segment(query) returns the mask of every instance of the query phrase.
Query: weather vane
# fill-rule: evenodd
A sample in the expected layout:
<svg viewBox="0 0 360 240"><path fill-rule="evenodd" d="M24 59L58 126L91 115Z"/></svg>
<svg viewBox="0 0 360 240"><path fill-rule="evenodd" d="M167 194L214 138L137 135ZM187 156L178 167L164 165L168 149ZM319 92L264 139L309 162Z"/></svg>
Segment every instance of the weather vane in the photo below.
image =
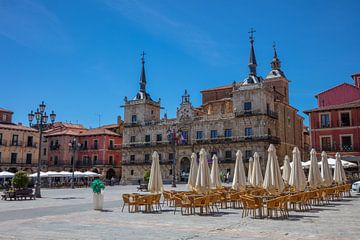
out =
<svg viewBox="0 0 360 240"><path fill-rule="evenodd" d="M251 29L248 33L250 34L250 37L249 37L251 41L254 41L253 33L257 32L252 28Z"/></svg>

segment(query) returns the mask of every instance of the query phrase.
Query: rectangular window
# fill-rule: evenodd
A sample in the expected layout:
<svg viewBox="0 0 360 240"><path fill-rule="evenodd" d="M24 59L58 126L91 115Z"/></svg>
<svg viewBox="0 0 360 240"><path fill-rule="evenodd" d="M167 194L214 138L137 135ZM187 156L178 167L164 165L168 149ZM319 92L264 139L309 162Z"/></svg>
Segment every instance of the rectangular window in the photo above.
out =
<svg viewBox="0 0 360 240"><path fill-rule="evenodd" d="M169 153L169 160L173 160L174 158L174 154L173 153Z"/></svg>
<svg viewBox="0 0 360 240"><path fill-rule="evenodd" d="M135 136L131 136L130 138L130 142L133 143L136 141L136 137Z"/></svg>
<svg viewBox="0 0 360 240"><path fill-rule="evenodd" d="M157 134L156 136L156 140L157 142L161 142L162 140L162 134Z"/></svg>
<svg viewBox="0 0 360 240"><path fill-rule="evenodd" d="M252 128L245 128L245 137L252 137L253 133Z"/></svg>
<svg viewBox="0 0 360 240"><path fill-rule="evenodd" d="M59 161L58 163L58 156L55 156L54 159L54 165L58 165Z"/></svg>
<svg viewBox="0 0 360 240"><path fill-rule="evenodd" d="M132 115L131 122L133 123L137 123L137 116L136 115Z"/></svg>
<svg viewBox="0 0 360 240"><path fill-rule="evenodd" d="M28 147L32 147L33 145L33 136L28 136L27 141L27 145Z"/></svg>
<svg viewBox="0 0 360 240"><path fill-rule="evenodd" d="M150 142L151 140L151 139L150 135L145 135L145 142Z"/></svg>
<svg viewBox="0 0 360 240"><path fill-rule="evenodd" d="M43 148L43 155L46 156L46 150L47 152L46 148Z"/></svg>
<svg viewBox="0 0 360 240"><path fill-rule="evenodd" d="M349 126L351 125L350 120L350 116L349 112L345 112L340 114L341 120L341 126Z"/></svg>
<svg viewBox="0 0 360 240"><path fill-rule="evenodd" d="M0 134L0 145L3 145L3 141L1 140L3 140L3 136L1 132Z"/></svg>
<svg viewBox="0 0 360 240"><path fill-rule="evenodd" d="M98 139L94 140L93 145L93 149L98 149L98 140L96 140Z"/></svg>
<svg viewBox="0 0 360 240"><path fill-rule="evenodd" d="M13 146L17 146L18 144L18 135L15 135L15 133L12 137L12 144Z"/></svg>
<svg viewBox="0 0 360 240"><path fill-rule="evenodd" d="M95 155L93 157L93 164L96 165L97 163L98 157L99 156Z"/></svg>
<svg viewBox="0 0 360 240"><path fill-rule="evenodd" d="M16 164L17 158L17 153L11 153L11 164Z"/></svg>
<svg viewBox="0 0 360 240"><path fill-rule="evenodd" d="M27 153L26 158L26 164L31 164L32 162L32 154L31 153Z"/></svg>
<svg viewBox="0 0 360 240"><path fill-rule="evenodd" d="M342 146L342 151L352 151L352 137L350 136L341 136L341 141L342 145L341 148Z"/></svg>
<svg viewBox="0 0 360 240"><path fill-rule="evenodd" d="M109 156L109 164L112 165L114 164L113 157L114 156Z"/></svg>
<svg viewBox="0 0 360 240"><path fill-rule="evenodd" d="M109 149L114 149L114 142L115 141L111 140L109 142Z"/></svg>
<svg viewBox="0 0 360 240"><path fill-rule="evenodd" d="M135 155L130 155L130 162L133 163L135 162Z"/></svg>
<svg viewBox="0 0 360 240"><path fill-rule="evenodd" d="M87 141L85 140L83 144L83 149L85 149L86 151L87 147Z"/></svg>
<svg viewBox="0 0 360 240"><path fill-rule="evenodd" d="M321 149L324 151L331 151L331 137L321 137Z"/></svg>
<svg viewBox="0 0 360 240"><path fill-rule="evenodd" d="M162 155L163 154L159 153L159 161L162 161Z"/></svg>
<svg viewBox="0 0 360 240"><path fill-rule="evenodd" d="M245 159L248 160L249 160L250 157L252 157L252 150L246 150L245 153Z"/></svg>
<svg viewBox="0 0 360 240"><path fill-rule="evenodd" d="M232 136L232 129L225 129L224 134L225 138L231 138Z"/></svg>
<svg viewBox="0 0 360 240"><path fill-rule="evenodd" d="M212 139L216 139L218 135L217 134L217 130L211 130L210 134L211 138Z"/></svg>
<svg viewBox="0 0 360 240"><path fill-rule="evenodd" d="M232 157L232 151L228 150L229 151L225 151L225 159L231 159Z"/></svg>
<svg viewBox="0 0 360 240"><path fill-rule="evenodd" d="M321 117L321 128L326 128L330 127L330 119L329 114L322 114L320 115Z"/></svg>
<svg viewBox="0 0 360 240"><path fill-rule="evenodd" d="M251 112L252 108L252 103L250 102L244 102L244 111L247 112Z"/></svg>
<svg viewBox="0 0 360 240"><path fill-rule="evenodd" d="M196 134L196 139L199 140L203 139L203 131L197 131Z"/></svg>
<svg viewBox="0 0 360 240"><path fill-rule="evenodd" d="M0 153L0 164L1 162L1 151Z"/></svg>
<svg viewBox="0 0 360 240"><path fill-rule="evenodd" d="M144 158L145 162L145 163L149 163L150 161L150 154L145 154Z"/></svg>

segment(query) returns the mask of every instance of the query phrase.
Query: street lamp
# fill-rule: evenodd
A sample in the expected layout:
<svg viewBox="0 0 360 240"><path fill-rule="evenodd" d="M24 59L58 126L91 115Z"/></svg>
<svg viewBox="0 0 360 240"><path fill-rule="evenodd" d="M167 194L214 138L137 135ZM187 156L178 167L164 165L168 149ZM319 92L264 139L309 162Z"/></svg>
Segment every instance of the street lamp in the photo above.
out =
<svg viewBox="0 0 360 240"><path fill-rule="evenodd" d="M74 174L75 170L75 158L76 152L81 146L81 145L74 136L73 140L70 141L69 144L70 149L73 151L72 169L72 177L71 188L73 189L75 188L74 184L75 182L75 178Z"/></svg>
<svg viewBox="0 0 360 240"><path fill-rule="evenodd" d="M28 117L30 128L33 120L35 116L36 121L36 125L38 129L40 134L39 139L39 150L38 157L37 172L37 176L35 186L35 195L37 198L41 198L41 191L40 193L41 185L40 173L41 167L41 157L42 137L44 127L46 127L48 119L48 116L45 111L46 106L43 100L39 106L39 107L35 113L32 110L28 115ZM53 110L50 115L50 119L52 124L54 123L56 116L56 115Z"/></svg>
<svg viewBox="0 0 360 240"><path fill-rule="evenodd" d="M178 134L180 130L177 133L176 130L176 125L175 127L173 124L172 129L168 129L167 134L167 136L168 140L172 147L174 156L173 155L172 169L172 173L173 177L172 182L172 187L176 187L176 172L175 174L176 168L176 146L178 138Z"/></svg>

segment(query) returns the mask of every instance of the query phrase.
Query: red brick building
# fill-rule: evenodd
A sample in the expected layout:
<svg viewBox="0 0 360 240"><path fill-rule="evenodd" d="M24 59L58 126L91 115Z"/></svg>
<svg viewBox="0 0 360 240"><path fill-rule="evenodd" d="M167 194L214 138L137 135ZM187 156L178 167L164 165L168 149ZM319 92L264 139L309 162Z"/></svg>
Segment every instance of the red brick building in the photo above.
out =
<svg viewBox="0 0 360 240"><path fill-rule="evenodd" d="M77 166L86 169L91 166L92 171L100 173L108 179L110 179L113 177L120 177L121 173L121 160L122 156L121 151L122 137L118 134L104 128L96 128L80 133L78 137L81 146L77 156Z"/></svg>
<svg viewBox="0 0 360 240"><path fill-rule="evenodd" d="M318 108L308 110L303 112L309 115L311 132L311 144L318 152L323 151L327 151L331 155L335 154L335 152L340 152L343 157L348 160L360 160L360 73L352 75L354 85L343 83L320 93L315 96L318 101Z"/></svg>
<svg viewBox="0 0 360 240"><path fill-rule="evenodd" d="M119 178L121 177L121 160L122 156L121 151L122 137L118 130L123 128L115 124L93 129L87 129L79 124L55 123L44 135L46 144L42 150L42 158L47 171L60 171L64 170L68 171L72 171L72 164L75 158L75 171L93 171L101 174L108 179L112 177ZM81 145L75 153L71 150L69 143L75 138Z"/></svg>

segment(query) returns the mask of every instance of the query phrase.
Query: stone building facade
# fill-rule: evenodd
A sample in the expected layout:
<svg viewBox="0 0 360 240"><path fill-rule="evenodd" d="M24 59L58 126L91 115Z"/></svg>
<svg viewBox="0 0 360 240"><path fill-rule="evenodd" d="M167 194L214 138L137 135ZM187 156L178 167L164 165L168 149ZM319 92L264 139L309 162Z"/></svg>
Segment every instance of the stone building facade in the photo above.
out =
<svg viewBox="0 0 360 240"><path fill-rule="evenodd" d="M0 108L0 171L5 170L9 171L14 172L21 170L25 171L29 173L35 172L37 168L38 158L38 153L39 135L38 130L24 126L21 124L16 124L12 123L12 118L13 112L2 108Z"/></svg>
<svg viewBox="0 0 360 240"><path fill-rule="evenodd" d="M144 171L150 169L152 152L159 151L162 176L165 181L170 181L172 174L176 175L177 180L185 180L190 167L190 157L192 152L198 153L202 147L208 152L208 160L211 165L211 158L214 154L218 155L220 171L227 172L232 176L235 163L235 153L239 148L243 153L244 161L246 168L249 159L255 152L259 152L261 165L265 169L269 144L275 144L280 164L286 155L290 155L294 146L298 146L302 153L304 148L303 118L297 114L298 110L291 106L289 102L288 80L283 72L274 46L274 55L271 65L272 69L265 79L257 75L256 69L257 65L254 48L254 42L251 35L250 42L249 73L245 80L227 85L201 91L202 95L202 106L194 107L191 103L189 94L185 91L175 119L168 119L166 115L160 119L161 102L153 100L146 90L146 82L144 61L142 57L142 69L140 79L140 89L132 101L125 98L124 109L123 154L122 182L127 183L136 182L143 177ZM175 158L175 174L171 168ZM172 138L176 139L175 144L168 140Z"/></svg>

